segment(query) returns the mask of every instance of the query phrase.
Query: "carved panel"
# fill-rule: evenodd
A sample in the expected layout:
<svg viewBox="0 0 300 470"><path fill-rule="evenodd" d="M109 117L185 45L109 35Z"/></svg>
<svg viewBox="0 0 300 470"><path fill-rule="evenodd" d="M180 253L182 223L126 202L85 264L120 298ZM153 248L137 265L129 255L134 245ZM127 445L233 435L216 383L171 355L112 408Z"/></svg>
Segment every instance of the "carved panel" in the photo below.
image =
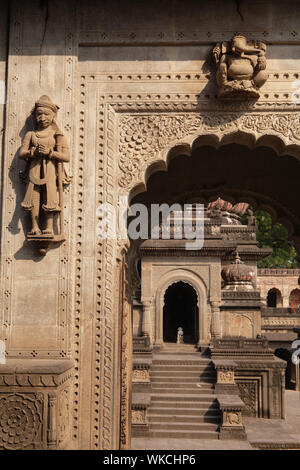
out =
<svg viewBox="0 0 300 470"><path fill-rule="evenodd" d="M28 449L39 449L43 448L42 437L43 407L43 395L36 393L14 393L8 394L0 393L0 448L9 450Z"/></svg>
<svg viewBox="0 0 300 470"><path fill-rule="evenodd" d="M139 383L148 383L150 380L149 374L149 370L145 369L134 369L132 375L132 382Z"/></svg>
<svg viewBox="0 0 300 470"><path fill-rule="evenodd" d="M217 379L218 383L234 384L234 371L232 370L217 370Z"/></svg>
<svg viewBox="0 0 300 470"><path fill-rule="evenodd" d="M223 425L226 426L234 427L235 426L242 426L242 421L241 412L235 411L224 411L223 420Z"/></svg>
<svg viewBox="0 0 300 470"><path fill-rule="evenodd" d="M19 343L19 338L23 336L21 330L24 325L17 326L14 317L16 311L14 303L18 297L18 288L16 278L16 266L29 261L34 256L37 267L40 260L32 253L27 245L22 246L21 236L25 237L24 228L26 215L20 215L19 203L25 189L22 185L19 178L19 171L24 165L17 162L16 155L21 142L20 131L24 126L24 121L30 111L32 97L24 93L24 77L28 75L28 63L21 58L27 54L28 42L24 43L25 32L23 26L25 18L23 6L16 3L13 5L9 45L8 87L7 92L8 100L6 108L6 119L9 124L6 129L4 166L3 171L4 177L3 220L2 243L5 255L2 255L2 281L1 290L4 318L0 325L5 325L1 334L1 338L5 338L8 356L29 357L69 357L71 348L69 316L73 310L71 302L72 286L70 282L72 275L72 267L70 261L71 248L70 243L73 228L69 214L73 214L71 207L73 203L73 198L67 198L63 208L65 213L64 224L64 229L68 242L61 246L58 253L56 281L58 285L55 294L56 299L52 309L57 318L53 323L52 334L57 324L57 332L53 333L51 346L44 344L31 348ZM58 58L61 64L60 82L66 87L54 93L60 95L60 101L62 108L58 124L63 130L70 145L74 142L75 126L73 126L76 71L76 40L72 35L67 34L62 38L62 47L61 52L66 56ZM32 91L36 97L36 87L41 87L51 94L55 91L55 80L46 81L49 74L48 60L52 61L45 52L41 59L36 58L36 63L29 65L34 67L40 63L40 75L33 83ZM17 261L14 255L19 249L24 250ZM30 330L30 324L23 328ZM37 15L44 15L40 10ZM40 17L36 17L36 21L40 21ZM68 187L67 191L75 191ZM30 271L29 266L24 269ZM48 46L45 42L45 51ZM69 26L71 30L71 20Z"/></svg>
<svg viewBox="0 0 300 470"><path fill-rule="evenodd" d="M233 315L231 320L230 329L230 335L233 336L240 336L248 338L252 338L253 336L253 321L248 317L244 315Z"/></svg>
<svg viewBox="0 0 300 470"><path fill-rule="evenodd" d="M239 389L240 396L246 406L244 413L245 416L256 417L258 416L258 383L254 380L251 381L247 380L248 381L237 380L237 384Z"/></svg>
<svg viewBox="0 0 300 470"><path fill-rule="evenodd" d="M132 424L138 424L136 425L143 424L147 424L146 415L146 410L144 409L133 409L132 412Z"/></svg>

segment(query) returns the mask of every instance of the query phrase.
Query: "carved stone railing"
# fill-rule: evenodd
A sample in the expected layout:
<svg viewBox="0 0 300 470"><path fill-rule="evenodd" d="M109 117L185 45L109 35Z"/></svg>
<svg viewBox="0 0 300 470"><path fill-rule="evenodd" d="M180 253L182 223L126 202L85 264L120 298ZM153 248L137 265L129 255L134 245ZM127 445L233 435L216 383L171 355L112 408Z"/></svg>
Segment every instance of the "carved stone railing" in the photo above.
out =
<svg viewBox="0 0 300 470"><path fill-rule="evenodd" d="M229 240L250 241L255 241L256 239L256 227L248 226L238 225L236 226L222 226L221 229L222 238L225 239Z"/></svg>
<svg viewBox="0 0 300 470"><path fill-rule="evenodd" d="M272 350L268 346L268 340L264 338L251 339L243 337L227 337L229 338L214 339L213 344L210 348L212 360L214 361L217 359L232 359L246 357L249 359L251 358L258 357L262 359L273 359L273 354Z"/></svg>
<svg viewBox="0 0 300 470"><path fill-rule="evenodd" d="M246 440L247 436L245 430L242 419L242 413L245 408L245 405L238 395L219 395L217 399L222 415L222 421L219 434L219 439L229 439Z"/></svg>
<svg viewBox="0 0 300 470"><path fill-rule="evenodd" d="M266 307L262 307L261 309L261 313L262 317L270 317L276 316L291 317L295 317L300 316L300 308L288 308Z"/></svg>
<svg viewBox="0 0 300 470"><path fill-rule="evenodd" d="M265 268L263 269L258 269L257 275L260 276L300 276L300 269L279 268Z"/></svg>
<svg viewBox="0 0 300 470"><path fill-rule="evenodd" d="M0 449L13 450L37 449L42 450L67 448L70 437L71 424L70 407L72 400L71 392L73 362L69 360L15 359L7 359L6 364L0 364Z"/></svg>
<svg viewBox="0 0 300 470"><path fill-rule="evenodd" d="M222 298L222 300L238 300L242 299L249 300L255 300L259 301L261 297L260 296L260 292L258 291L233 291L227 290L229 291L223 291L221 292Z"/></svg>

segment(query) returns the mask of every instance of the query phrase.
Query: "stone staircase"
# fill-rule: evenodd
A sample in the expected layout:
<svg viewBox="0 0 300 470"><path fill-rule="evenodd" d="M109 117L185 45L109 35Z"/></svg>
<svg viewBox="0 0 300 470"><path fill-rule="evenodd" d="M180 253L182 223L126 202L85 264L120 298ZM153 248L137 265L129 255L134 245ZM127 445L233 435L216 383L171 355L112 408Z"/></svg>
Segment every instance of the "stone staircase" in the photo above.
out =
<svg viewBox="0 0 300 470"><path fill-rule="evenodd" d="M168 350L154 354L150 374L152 388L149 409L148 407L149 437L163 438L218 439L218 429L220 418L220 413L217 402L214 396L213 387L215 380L215 371L209 358L205 358L198 352L191 348L174 347Z"/></svg>

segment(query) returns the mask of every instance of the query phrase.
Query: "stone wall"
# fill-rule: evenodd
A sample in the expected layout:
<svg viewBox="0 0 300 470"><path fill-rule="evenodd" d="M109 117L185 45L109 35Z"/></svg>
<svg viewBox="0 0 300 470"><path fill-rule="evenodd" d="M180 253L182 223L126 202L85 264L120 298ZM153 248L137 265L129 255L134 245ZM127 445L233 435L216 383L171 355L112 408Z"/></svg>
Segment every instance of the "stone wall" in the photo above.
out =
<svg viewBox="0 0 300 470"><path fill-rule="evenodd" d="M130 387L122 387L125 397L121 397L120 368L126 373L130 346L128 325L120 299L123 250L127 249L126 240L100 241L96 235L96 209L102 201L116 205L118 195L132 195L145 187L145 181L153 171L166 168L169 151L176 145L190 154L192 144L200 136L209 135L216 146L228 142L236 142L253 148L258 141L275 149L278 154L296 153L299 142L297 106L291 99L294 83L300 76L299 5L292 1L283 9L280 1L248 2L238 11L234 2L226 7L226 25L224 21L224 3L218 0L201 4L197 2L133 2L53 1L10 1L10 16L3 8L1 17L0 80L4 80L6 70L6 102L2 161L1 291L0 338L5 340L8 358L53 359L73 358L75 365L70 414L71 428L69 448L108 449L128 446L126 405ZM65 191L64 225L66 241L42 258L24 238L30 222L19 206L26 189L18 177L23 165L16 155L28 124L26 120L36 100L44 93L60 106L58 122L69 144L71 159L68 170L73 180ZM237 105L221 106L215 98L216 86L209 54L216 41L229 39L237 29L249 36L267 42L267 68L269 78L257 103L250 109ZM295 231L293 240L298 240L297 200L287 199L288 208L268 195L265 199ZM255 191L247 198L257 201ZM123 337L123 355L120 359L121 339ZM4 65L6 50L9 57Z"/></svg>
<svg viewBox="0 0 300 470"><path fill-rule="evenodd" d="M263 301L267 307L267 297L270 290L276 288L279 292L278 297L279 301L277 307L290 308L294 307L299 308L298 294L294 295L296 291L300 293L300 287L299 283L300 271L299 269L259 269L257 279Z"/></svg>

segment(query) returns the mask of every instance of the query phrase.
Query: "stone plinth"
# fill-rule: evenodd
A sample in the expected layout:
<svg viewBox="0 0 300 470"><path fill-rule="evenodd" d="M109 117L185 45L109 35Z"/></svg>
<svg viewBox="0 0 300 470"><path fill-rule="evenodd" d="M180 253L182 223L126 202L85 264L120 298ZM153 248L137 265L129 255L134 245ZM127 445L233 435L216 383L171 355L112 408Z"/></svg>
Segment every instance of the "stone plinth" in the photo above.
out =
<svg viewBox="0 0 300 470"><path fill-rule="evenodd" d="M247 438L244 426L242 420L242 412L245 408L245 405L241 399L237 396L221 395L223 396L217 397L217 399L222 415L222 423L220 429L219 439L235 439L244 440Z"/></svg>
<svg viewBox="0 0 300 470"><path fill-rule="evenodd" d="M12 450L35 449L51 449L66 448L70 437L70 404L72 400L71 393L73 361L68 360L8 359L6 364L0 364L0 449Z"/></svg>
<svg viewBox="0 0 300 470"><path fill-rule="evenodd" d="M133 393L132 399L131 416L131 426L132 424L131 431L133 437L144 436L148 432L149 428L147 415L147 411L150 403L150 396L142 393Z"/></svg>
<svg viewBox="0 0 300 470"><path fill-rule="evenodd" d="M234 361L235 365L234 372L234 378L240 395L246 406L245 412L247 416L277 419L285 418L285 374L286 362L275 357L268 346L268 341L264 338L250 340L245 338L224 338L219 340L215 340L211 352L213 362Z"/></svg>

